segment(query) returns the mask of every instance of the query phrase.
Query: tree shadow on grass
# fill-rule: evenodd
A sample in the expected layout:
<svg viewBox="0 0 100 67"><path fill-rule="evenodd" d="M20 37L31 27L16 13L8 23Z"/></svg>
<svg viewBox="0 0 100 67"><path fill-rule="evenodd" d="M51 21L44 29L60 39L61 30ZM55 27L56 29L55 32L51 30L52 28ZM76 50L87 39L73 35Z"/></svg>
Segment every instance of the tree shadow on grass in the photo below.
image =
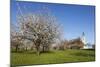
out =
<svg viewBox="0 0 100 67"><path fill-rule="evenodd" d="M11 53L18 53L29 54L35 54L37 52L33 51L11 51Z"/></svg>
<svg viewBox="0 0 100 67"><path fill-rule="evenodd" d="M95 51L95 49L82 49L80 50L91 51Z"/></svg>
<svg viewBox="0 0 100 67"><path fill-rule="evenodd" d="M90 53L80 52L76 52L78 53L74 53L70 55L78 56L89 57L87 56L91 57L94 57L96 55L94 53Z"/></svg>
<svg viewBox="0 0 100 67"><path fill-rule="evenodd" d="M43 54L54 54L56 52L52 51L44 51L46 52L41 52L40 55Z"/></svg>
<svg viewBox="0 0 100 67"><path fill-rule="evenodd" d="M78 56L89 57L95 57L95 49L81 49L82 51L79 50L79 51L71 53L70 54L74 56Z"/></svg>
<svg viewBox="0 0 100 67"><path fill-rule="evenodd" d="M36 51L11 51L11 53L16 53L29 54L37 54ZM53 54L55 52L51 51L43 51L45 52L41 51L40 54L40 55L43 54Z"/></svg>

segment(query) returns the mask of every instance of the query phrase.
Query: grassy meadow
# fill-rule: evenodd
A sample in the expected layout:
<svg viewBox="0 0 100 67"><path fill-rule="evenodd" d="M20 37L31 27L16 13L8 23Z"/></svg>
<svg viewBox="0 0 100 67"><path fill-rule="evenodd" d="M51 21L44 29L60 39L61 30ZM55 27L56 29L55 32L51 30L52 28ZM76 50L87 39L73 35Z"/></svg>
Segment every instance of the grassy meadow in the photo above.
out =
<svg viewBox="0 0 100 67"><path fill-rule="evenodd" d="M15 52L11 52L11 65L30 65L45 64L54 64L63 63L67 63L71 62L69 63L76 62L82 62L95 61L95 50L84 50L86 49L82 50L83 49L79 50L73 49L68 49L66 50L56 50L48 52L42 53L41 52L40 56L36 55L37 54L33 51L18 52L17 53Z"/></svg>

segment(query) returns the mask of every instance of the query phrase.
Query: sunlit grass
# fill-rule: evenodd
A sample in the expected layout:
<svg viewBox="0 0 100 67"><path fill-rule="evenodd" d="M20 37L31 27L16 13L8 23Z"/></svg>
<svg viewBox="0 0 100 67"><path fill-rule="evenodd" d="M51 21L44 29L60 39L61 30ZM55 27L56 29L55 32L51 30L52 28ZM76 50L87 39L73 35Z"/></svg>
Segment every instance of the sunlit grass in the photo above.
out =
<svg viewBox="0 0 100 67"><path fill-rule="evenodd" d="M11 64L14 65L25 65L34 64L32 65L41 64L47 64L58 63L62 63L77 62L84 62L91 61L95 61L95 51L93 50L63 50L65 51L61 50L55 50L57 51L53 51L45 53L41 53L40 56L36 55L35 53L31 51L26 52L22 52L14 53L16 52L11 53Z"/></svg>

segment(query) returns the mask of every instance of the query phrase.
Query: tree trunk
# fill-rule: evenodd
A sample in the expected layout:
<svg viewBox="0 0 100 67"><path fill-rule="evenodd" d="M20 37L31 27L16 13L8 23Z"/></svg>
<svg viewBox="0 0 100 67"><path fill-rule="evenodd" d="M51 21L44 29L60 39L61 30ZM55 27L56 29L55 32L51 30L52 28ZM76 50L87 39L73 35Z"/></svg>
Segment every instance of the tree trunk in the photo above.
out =
<svg viewBox="0 0 100 67"><path fill-rule="evenodd" d="M42 51L44 52L45 51L45 47L44 45Z"/></svg>
<svg viewBox="0 0 100 67"><path fill-rule="evenodd" d="M40 55L40 49L38 45L36 48L37 51L37 55Z"/></svg>
<svg viewBox="0 0 100 67"><path fill-rule="evenodd" d="M27 47L26 46L25 51L27 51Z"/></svg>
<svg viewBox="0 0 100 67"><path fill-rule="evenodd" d="M18 50L18 45L16 45L16 53Z"/></svg>

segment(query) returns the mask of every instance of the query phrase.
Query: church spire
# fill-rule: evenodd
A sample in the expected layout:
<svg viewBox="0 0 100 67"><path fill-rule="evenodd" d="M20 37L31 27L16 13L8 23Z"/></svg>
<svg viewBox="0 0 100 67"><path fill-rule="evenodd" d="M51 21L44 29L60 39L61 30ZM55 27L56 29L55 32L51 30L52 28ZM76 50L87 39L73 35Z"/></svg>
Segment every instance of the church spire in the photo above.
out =
<svg viewBox="0 0 100 67"><path fill-rule="evenodd" d="M85 45L86 43L85 33L83 31L81 38L81 40Z"/></svg>
<svg viewBox="0 0 100 67"><path fill-rule="evenodd" d="M82 36L85 36L85 33L83 31Z"/></svg>

